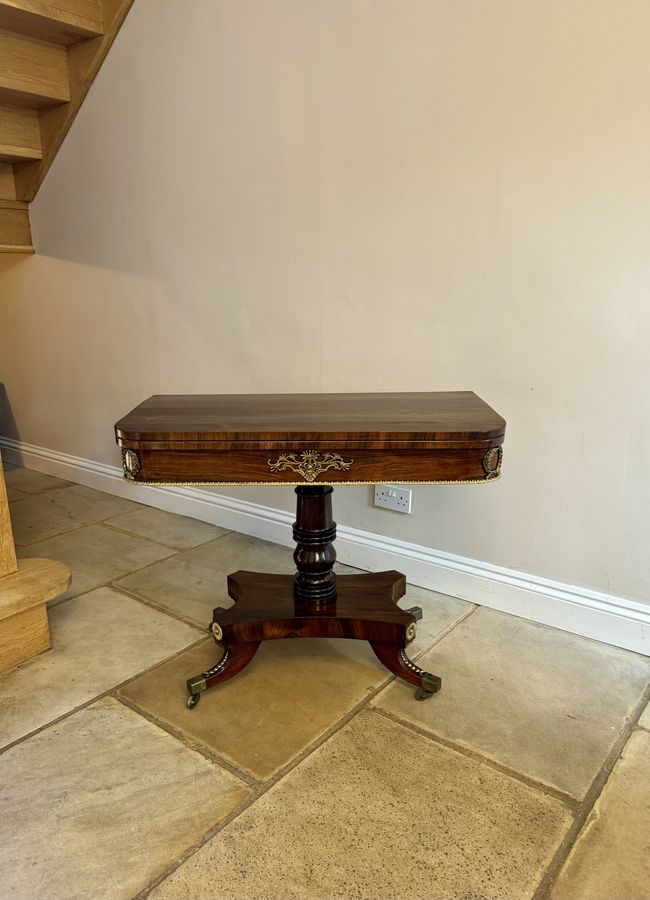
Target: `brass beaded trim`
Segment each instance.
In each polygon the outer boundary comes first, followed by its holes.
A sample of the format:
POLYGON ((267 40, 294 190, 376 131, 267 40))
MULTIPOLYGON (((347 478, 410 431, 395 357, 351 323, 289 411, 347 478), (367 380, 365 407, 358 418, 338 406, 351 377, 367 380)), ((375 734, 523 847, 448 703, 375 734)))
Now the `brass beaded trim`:
MULTIPOLYGON (((298 486, 305 485, 304 481, 299 482, 295 481, 158 481, 136 480, 127 476, 126 480, 135 485, 168 487, 193 486, 201 487, 210 486, 251 486, 260 485, 267 486, 271 485, 298 486)), ((501 472, 491 477, 486 477, 471 479, 443 480, 402 480, 390 479, 390 484, 414 484, 437 485, 468 484, 483 484, 499 480, 501 476, 501 472)), ((380 483, 377 479, 363 481, 351 480, 328 482, 312 482, 316 485, 374 485, 380 483)))

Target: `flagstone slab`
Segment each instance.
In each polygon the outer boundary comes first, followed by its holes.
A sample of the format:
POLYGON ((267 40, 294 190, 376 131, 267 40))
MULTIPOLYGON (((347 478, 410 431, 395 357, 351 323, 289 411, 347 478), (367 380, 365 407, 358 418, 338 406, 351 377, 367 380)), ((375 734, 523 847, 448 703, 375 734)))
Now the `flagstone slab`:
POLYGON ((115 590, 102 588, 51 608, 49 612, 53 648, 37 657, 0 675, 0 748, 63 715, 196 642, 202 636, 198 630, 151 608, 115 590))
POLYGON ((12 505, 11 514, 15 542, 17 546, 30 544, 82 526, 98 522, 121 513, 138 508, 136 503, 80 485, 72 485, 32 495, 12 505))
POLYGON ((366 711, 356 717, 217 834, 149 894, 152 900, 267 900, 272 897, 287 900, 447 900, 458 897, 467 900, 529 900, 571 822, 571 814, 561 802, 487 766, 441 746, 377 714, 366 711))
POLYGON ((147 538, 158 543, 180 550, 194 547, 226 534, 227 530, 196 519, 172 513, 152 507, 142 506, 140 508, 107 520, 106 524, 128 533, 147 538))
POLYGON ((119 693, 145 711, 259 780, 269 779, 336 723, 371 691, 389 677, 365 642, 320 639, 271 641, 263 643, 249 666, 232 679, 206 692, 195 710, 186 709, 186 679, 206 670, 219 659, 220 651, 210 637, 206 642, 178 656, 164 665, 125 686, 119 693))
POLYGON ((373 701, 375 705, 423 729, 477 751, 506 766, 578 798, 585 795, 650 679, 650 659, 630 652, 481 607, 417 661, 422 668, 442 677, 442 691, 423 703, 413 703, 410 691, 395 681, 373 701))
POLYGON ((19 556, 37 556, 64 561, 72 570, 72 584, 62 599, 73 597, 109 583, 129 573, 174 554, 173 548, 114 530, 100 524, 88 526, 50 538, 20 551, 19 556))
POLYGON ((650 734, 638 730, 630 738, 627 744, 572 850, 552 892, 552 900, 648 900, 650 896, 650 734))
POLYGON ((291 549, 237 533, 231 532, 193 549, 176 554, 173 558, 151 565, 120 580, 116 583, 135 595, 175 612, 205 628, 212 620, 213 609, 217 606, 229 607, 233 604, 227 593, 227 576, 237 570, 265 571, 282 573, 296 571, 291 549))
POLYGON ((5 474, 6 484, 25 493, 30 495, 42 493, 50 490, 63 488, 72 484, 69 481, 33 470, 25 468, 15 468, 5 474))
POLYGON ((159 875, 216 824, 248 799, 251 791, 236 778, 114 700, 106 697, 0 755, 0 857, 2 872, 1 896, 15 900, 88 900, 128 900, 159 875))

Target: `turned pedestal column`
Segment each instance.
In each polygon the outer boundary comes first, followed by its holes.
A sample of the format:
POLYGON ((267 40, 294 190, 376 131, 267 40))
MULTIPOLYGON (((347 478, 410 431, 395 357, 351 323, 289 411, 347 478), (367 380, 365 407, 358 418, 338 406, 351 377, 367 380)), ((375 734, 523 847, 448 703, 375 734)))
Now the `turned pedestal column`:
POLYGON ((332 517, 332 499, 333 487, 325 485, 296 486, 297 501, 296 520, 293 526, 293 537, 297 545, 293 556, 297 569, 294 588, 294 596, 297 601, 318 605, 333 600, 336 596, 336 576, 333 571, 336 555, 333 543, 336 537, 336 525, 332 517))

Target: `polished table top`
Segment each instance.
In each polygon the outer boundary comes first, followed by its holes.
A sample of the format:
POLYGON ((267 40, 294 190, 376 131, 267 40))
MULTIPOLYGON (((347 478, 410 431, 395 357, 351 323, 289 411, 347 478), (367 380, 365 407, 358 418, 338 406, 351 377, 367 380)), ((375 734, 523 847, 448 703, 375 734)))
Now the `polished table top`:
POLYGON ((506 421, 474 393, 468 392, 297 394, 226 395, 155 395, 144 401, 116 424, 117 437, 146 440, 180 440, 217 441, 312 439, 335 434, 346 440, 357 439, 430 441, 486 439, 503 435, 506 421))
POLYGON ((484 481, 498 477, 506 422, 472 391, 459 392, 218 395, 157 395, 147 399, 115 424, 116 440, 122 448, 126 475, 133 480, 154 482, 241 483, 365 482, 380 481, 484 481), (340 455, 355 450, 354 457, 340 455))

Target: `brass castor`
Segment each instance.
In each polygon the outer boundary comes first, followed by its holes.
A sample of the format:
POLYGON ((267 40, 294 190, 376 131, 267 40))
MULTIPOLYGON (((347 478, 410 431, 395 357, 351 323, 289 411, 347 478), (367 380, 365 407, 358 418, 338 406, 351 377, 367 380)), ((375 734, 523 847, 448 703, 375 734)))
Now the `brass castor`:
POLYGON ((200 693, 198 694, 191 694, 188 698, 186 704, 187 708, 191 710, 195 708, 199 702, 201 697, 200 693))
POLYGON ((415 699, 419 701, 426 700, 441 689, 442 683, 440 677, 423 671, 421 685, 415 692, 415 699))
POLYGON ((423 617, 423 610, 419 607, 415 606, 405 610, 405 612, 415 616, 416 620, 421 620, 423 617))

